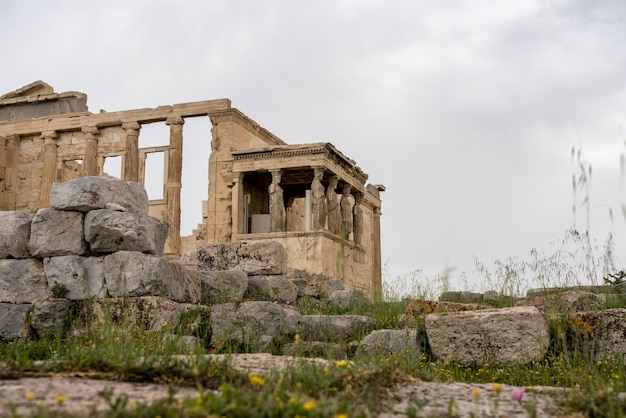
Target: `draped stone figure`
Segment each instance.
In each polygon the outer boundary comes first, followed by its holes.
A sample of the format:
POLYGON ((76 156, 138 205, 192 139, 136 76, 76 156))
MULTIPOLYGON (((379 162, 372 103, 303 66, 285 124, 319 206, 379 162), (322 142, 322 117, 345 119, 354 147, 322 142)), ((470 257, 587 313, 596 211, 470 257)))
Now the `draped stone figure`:
POLYGON ((339 178, 335 175, 330 177, 328 186, 326 190, 326 201, 328 217, 328 230, 332 233, 338 235, 340 231, 341 225, 341 214, 337 197, 335 191, 339 178))
POLYGON ((311 203, 311 227, 313 230, 324 229, 326 223, 327 213, 325 189, 321 181, 322 181, 325 169, 317 166, 314 170, 314 178, 311 185, 312 202, 311 203))
POLYGON ((270 232, 276 232, 285 231, 286 217, 286 212, 284 204, 283 191, 282 187, 280 186, 281 176, 282 178, 281 170, 271 170, 272 177, 272 181, 268 188, 270 204, 270 232))
POLYGON ((343 237, 348 240, 353 228, 353 220, 352 205, 349 199, 351 188, 350 184, 344 184, 342 188, 342 196, 340 202, 342 222, 341 227, 341 232, 343 233, 343 237))
POLYGON ((362 237, 363 231, 363 212, 360 206, 363 199, 363 193, 355 193, 355 203, 352 210, 353 216, 353 240, 355 244, 361 244, 362 237))

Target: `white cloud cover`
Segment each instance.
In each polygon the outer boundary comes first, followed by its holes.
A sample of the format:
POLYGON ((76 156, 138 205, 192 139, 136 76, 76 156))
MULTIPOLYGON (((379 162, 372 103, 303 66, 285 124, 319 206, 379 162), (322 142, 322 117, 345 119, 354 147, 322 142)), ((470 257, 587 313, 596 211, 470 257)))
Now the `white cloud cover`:
POLYGON ((625 191, 620 189, 619 154, 624 150, 626 111, 626 3, 621 0, 510 0, 442 1, 428 0, 329 0, 310 2, 284 0, 150 1, 145 0, 96 2, 9 0, 3 4, 0 30, 4 55, 0 92, 8 92, 40 78, 60 91, 75 90, 88 93, 91 111, 127 109, 226 97, 240 110, 289 143, 329 141, 353 159, 370 175, 370 181, 388 186, 383 196, 383 258, 389 260, 391 276, 419 268, 432 273, 451 266, 467 272, 471 281, 473 255, 486 262, 523 254, 560 237, 572 222, 571 147, 581 147, 594 172, 591 193, 591 230, 601 240, 612 227, 618 239, 626 233, 625 221, 616 215, 611 228, 607 209, 618 215, 625 191))

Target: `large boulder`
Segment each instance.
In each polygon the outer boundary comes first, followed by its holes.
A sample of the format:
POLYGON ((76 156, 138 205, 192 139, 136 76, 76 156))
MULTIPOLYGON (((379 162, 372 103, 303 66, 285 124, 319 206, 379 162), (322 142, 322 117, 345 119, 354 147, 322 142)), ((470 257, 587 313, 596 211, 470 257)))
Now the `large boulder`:
POLYGON ((357 309, 361 309, 371 304, 369 297, 360 289, 353 289, 347 290, 337 290, 331 293, 329 301, 329 307, 334 311, 344 312, 357 309))
POLYGON ((4 341, 6 342, 14 340, 28 334, 28 319, 32 304, 22 304, 0 303, 0 341, 4 341))
POLYGON ((248 285, 246 293, 244 297, 250 300, 259 300, 286 303, 295 303, 297 298, 298 290, 295 284, 290 280, 283 276, 249 276, 248 285))
POLYGON ((610 358, 610 357, 622 359, 626 354, 626 314, 626 309, 620 308, 597 311, 581 312, 573 312, 568 315, 567 324, 567 331, 571 348, 575 348, 581 352, 590 354, 598 358, 610 358))
POLYGON ((397 356, 405 356, 413 358, 419 357, 421 353, 418 337, 418 331, 415 329, 404 329, 400 330, 386 329, 382 329, 373 331, 360 341, 356 355, 362 358, 369 358, 378 359, 382 357, 397 356))
POLYGON ((347 342, 357 340, 372 331, 375 327, 376 321, 366 316, 356 315, 303 315, 302 320, 301 337, 306 340, 310 340, 328 342, 347 342))
POLYGON ((201 270, 231 270, 236 269, 244 271, 249 275, 275 275, 284 274, 287 269, 287 253, 284 247, 279 242, 270 240, 259 240, 261 241, 227 243, 217 244, 205 244, 198 247, 198 249, 192 256, 201 270))
POLYGON ((201 298, 200 303, 208 305, 219 304, 229 302, 238 302, 242 301, 249 284, 249 279, 247 274, 240 270, 230 270, 226 271, 199 271, 201 283, 201 298))
POLYGON ((180 304, 167 298, 152 296, 145 297, 97 299, 92 300, 87 303, 83 304, 79 316, 83 323, 90 325, 102 326, 102 324, 112 324, 120 328, 120 332, 126 332, 129 327, 136 327, 144 330, 159 331, 165 328, 169 330, 175 329, 178 325, 181 311, 180 304))
POLYGON ((292 269, 288 272, 287 277, 294 282, 298 289, 298 298, 305 298, 326 299, 330 298, 333 292, 344 289, 343 283, 338 279, 323 273, 314 273, 302 270, 292 269))
POLYGON ((13 258, 18 259, 31 257, 28 247, 31 231, 31 224, 35 215, 21 212, 8 211, 6 212, 0 212, 0 259, 4 259, 13 258))
POLYGON ((178 302, 197 303, 200 299, 201 294, 200 285, 200 278, 197 270, 185 268, 178 262, 155 256, 133 251, 119 251, 104 257, 103 267, 106 286, 110 297, 163 296, 178 302))
POLYGON ((73 300, 79 300, 93 298, 102 298, 107 296, 104 280, 102 264, 103 264, 103 259, 99 257, 84 257, 73 255, 67 256, 51 257, 44 259, 44 270, 46 279, 49 287, 55 297, 61 297, 73 300))
POLYGON ((56 299, 52 298, 35 302, 33 305, 31 321, 30 325, 37 337, 50 336, 59 336, 64 334, 70 323, 70 319, 69 314, 72 302, 67 299, 56 299))
POLYGON ((277 351, 280 345, 288 341, 292 341, 299 327, 299 323, 303 317, 296 311, 284 308, 274 303, 262 301, 250 301, 241 303, 228 303, 213 306, 211 310, 212 336, 212 346, 219 350, 226 349, 232 349, 236 350, 243 349, 254 352, 271 351, 277 351))
POLYGON ((15 303, 30 303, 36 300, 48 297, 50 294, 44 272, 43 264, 40 260, 32 259, 21 259, 17 260, 0 260, 0 302, 15 303))
POLYGON ((84 255, 87 251, 88 246, 84 238, 84 231, 83 214, 79 212, 61 211, 48 208, 38 210, 34 218, 31 227, 31 234, 29 242, 29 250, 32 256, 40 258, 68 255, 84 255))
POLYGON ((595 310, 600 309, 603 303, 601 295, 586 291, 569 290, 561 292, 538 296, 532 298, 527 300, 519 301, 515 306, 536 306, 543 314, 560 314, 572 312, 595 310))
POLYGON ((106 209, 89 211, 85 216, 84 223, 85 240, 90 244, 91 251, 97 253, 110 253, 123 250, 144 252, 148 254, 163 255, 164 245, 167 237, 169 226, 166 222, 149 216, 130 212, 123 212, 106 209))
POLYGON ((490 363, 497 360, 501 365, 524 364, 543 358, 548 348, 550 341, 548 325, 539 310, 534 307, 513 307, 515 308, 491 309, 443 314, 439 313, 426 315, 425 322, 427 335, 431 351, 439 359, 456 361, 464 365, 490 363))
POLYGON ((50 194, 50 206, 55 209, 67 211, 74 211, 87 212, 93 210, 107 208, 107 204, 113 204, 121 206, 126 211, 148 215, 149 203, 147 193, 141 183, 127 181, 98 176, 88 176, 61 183, 53 183, 50 194))
POLYGON ((405 309, 399 320, 400 323, 407 326, 414 326, 420 323, 424 319, 426 315, 433 313, 442 313, 457 312, 472 311, 486 309, 487 307, 482 305, 440 301, 433 301, 417 299, 410 302, 405 309))

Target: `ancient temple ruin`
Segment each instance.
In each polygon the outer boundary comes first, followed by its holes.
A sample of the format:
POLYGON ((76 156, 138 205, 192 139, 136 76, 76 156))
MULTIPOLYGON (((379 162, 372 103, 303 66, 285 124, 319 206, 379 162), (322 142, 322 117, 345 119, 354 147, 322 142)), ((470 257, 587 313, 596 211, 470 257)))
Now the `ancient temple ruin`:
POLYGON ((86 94, 77 92, 56 93, 47 83, 37 81, 0 97, 0 210, 31 212, 48 207, 52 183, 85 176, 107 175, 103 169, 107 158, 121 157, 121 179, 145 183, 146 176, 146 155, 161 152, 164 161, 163 198, 150 201, 150 214, 171 224, 164 254, 173 258, 194 250, 198 244, 262 240, 270 239, 282 243, 287 250, 289 267, 332 275, 341 279, 346 287, 363 289, 370 293, 379 292, 381 285, 380 211, 382 185, 365 184, 368 176, 350 159, 329 143, 289 145, 231 106, 230 99, 221 99, 121 111, 93 113, 88 111, 86 94), (181 195, 185 119, 208 116, 212 125, 208 177, 208 201, 197 203, 203 205, 203 215, 191 236, 180 237, 181 195), (161 147, 139 148, 139 139, 143 125, 164 122, 169 126, 169 144, 161 147))

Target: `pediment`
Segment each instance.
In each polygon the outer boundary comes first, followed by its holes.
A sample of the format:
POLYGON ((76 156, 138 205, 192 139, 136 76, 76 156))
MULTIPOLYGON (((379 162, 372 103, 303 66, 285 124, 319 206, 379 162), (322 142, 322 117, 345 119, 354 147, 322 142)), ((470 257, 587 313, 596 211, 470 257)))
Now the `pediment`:
POLYGON ((44 82, 40 80, 31 83, 26 85, 18 89, 0 96, 0 100, 33 96, 53 94, 55 90, 51 86, 44 82))

